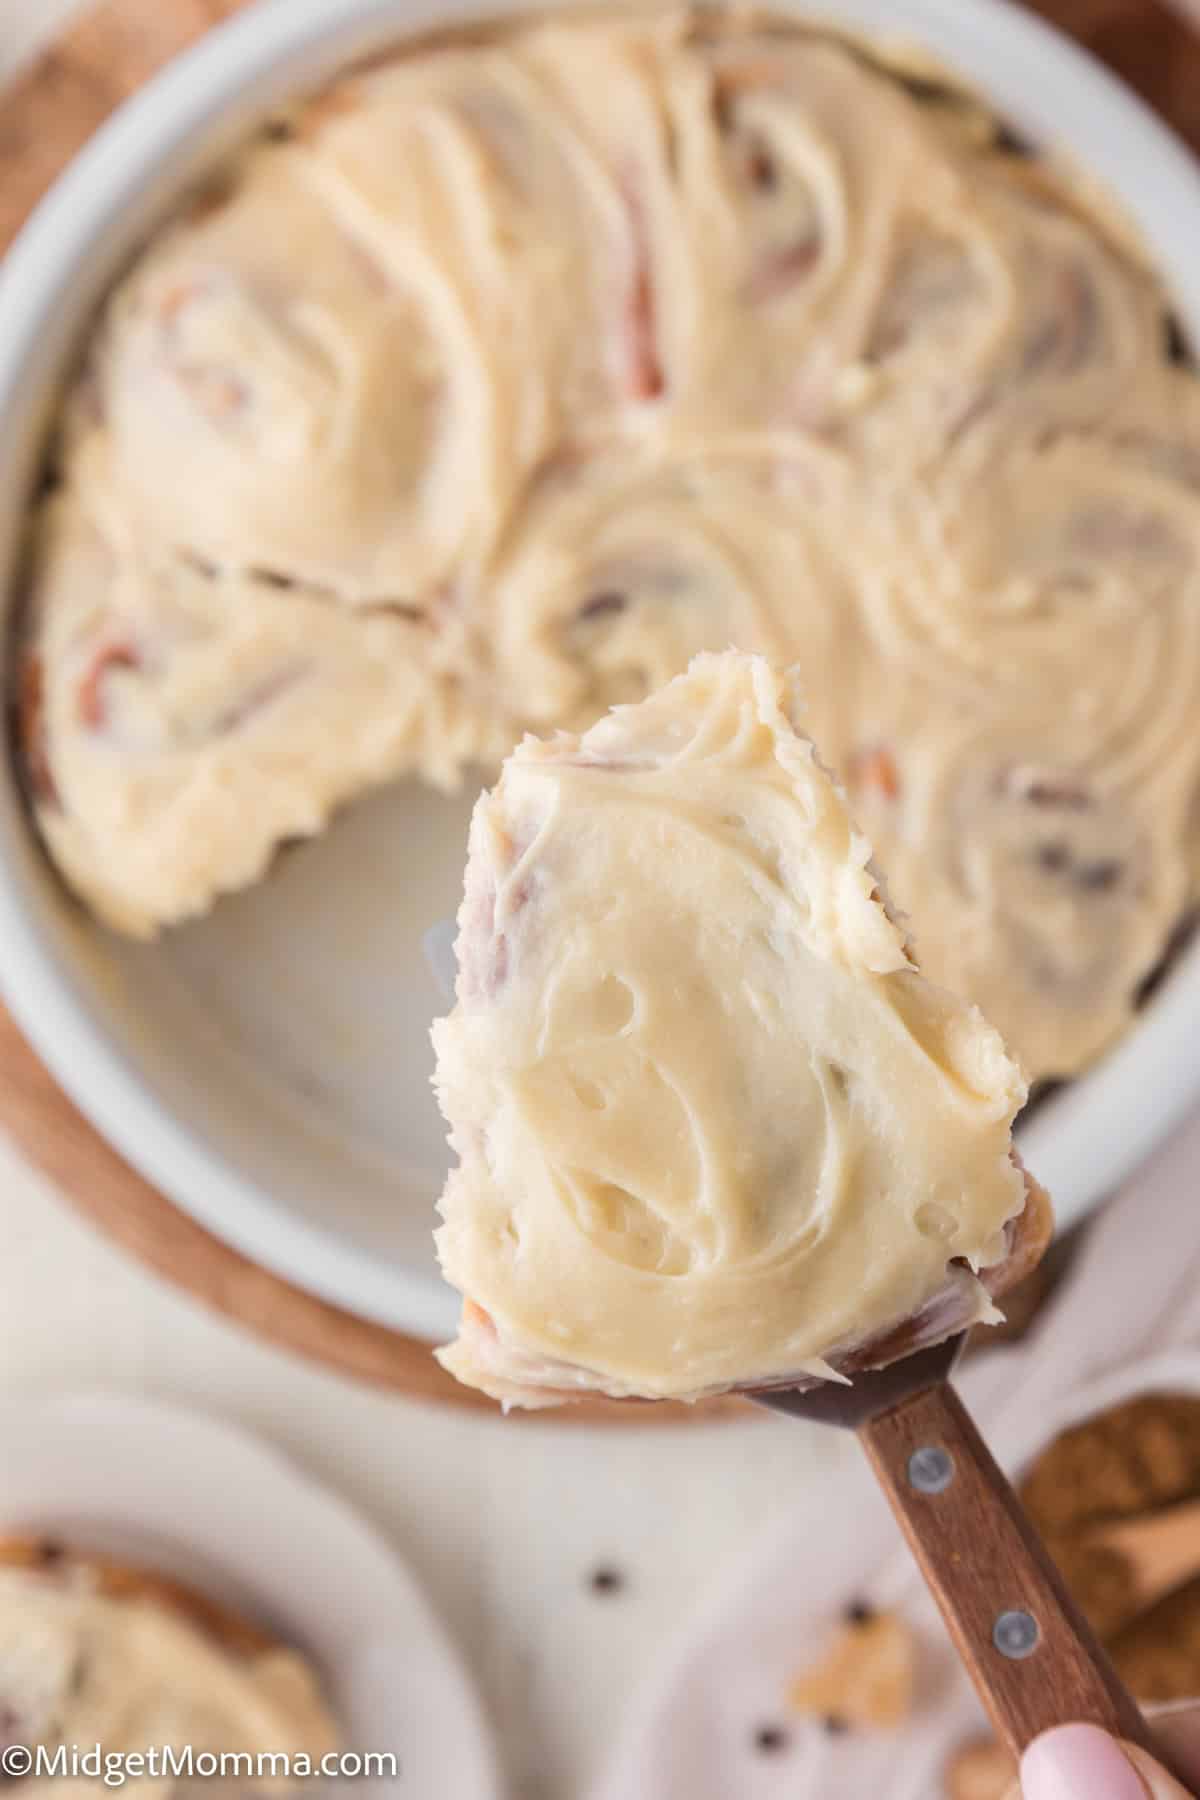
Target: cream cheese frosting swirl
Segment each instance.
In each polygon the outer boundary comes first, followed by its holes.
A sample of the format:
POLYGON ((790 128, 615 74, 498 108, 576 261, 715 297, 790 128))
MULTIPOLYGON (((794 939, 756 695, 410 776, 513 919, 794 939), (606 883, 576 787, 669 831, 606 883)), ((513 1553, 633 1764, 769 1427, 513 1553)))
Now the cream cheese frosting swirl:
POLYGON ((640 457, 625 447, 549 465, 532 489, 505 552, 498 556, 482 614, 500 684, 514 695, 524 691, 523 719, 534 725, 585 725, 612 703, 643 698, 680 671, 697 651, 736 643, 787 660, 803 641, 805 662, 815 673, 841 666, 844 692, 850 688, 857 639, 853 590, 838 594, 845 560, 826 537, 827 518, 846 500, 844 468, 817 445, 795 444, 790 455, 767 460, 752 442, 741 455, 732 439, 719 450, 640 457))
POLYGON ((918 918, 922 967, 985 1007, 1034 1078, 1076 1073, 1119 1037, 1196 896, 1200 835, 1200 387, 1133 232, 1079 177, 1022 148, 953 86, 888 67, 866 49, 781 21, 675 9, 514 24, 428 43, 355 72, 272 121, 149 244, 110 299, 68 404, 56 454, 60 491, 40 510, 24 612, 22 736, 35 812, 52 856, 86 903, 120 929, 148 935, 256 878, 286 838, 320 829, 338 804, 402 773, 452 785, 474 766, 493 767, 527 728, 585 724, 729 644, 801 668, 813 732, 881 847, 897 904, 918 918))
POLYGON ((584 734, 524 740, 475 810, 460 924, 458 1006, 434 1028, 437 1091, 461 1162, 444 1191, 438 1249, 447 1276, 470 1300, 464 1335, 441 1358, 458 1377, 518 1403, 590 1386, 611 1394, 690 1398, 725 1388, 827 1376, 910 1321, 923 1320, 934 1336, 995 1314, 985 1276, 1007 1262, 1027 1191, 1011 1155, 1010 1127, 1027 1091, 1018 1069, 979 1012, 922 978, 882 897, 868 847, 798 725, 799 697, 761 658, 699 655, 686 673, 637 706, 620 706, 584 734))

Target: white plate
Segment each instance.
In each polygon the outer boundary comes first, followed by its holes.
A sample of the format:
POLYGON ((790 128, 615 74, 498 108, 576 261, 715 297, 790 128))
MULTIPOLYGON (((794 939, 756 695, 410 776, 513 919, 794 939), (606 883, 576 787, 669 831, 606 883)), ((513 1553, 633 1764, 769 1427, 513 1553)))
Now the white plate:
POLYGON ((400 1779, 370 1777, 312 1788, 313 1796, 334 1784, 362 1800, 400 1795, 417 1800, 500 1800, 501 1785, 493 1746, 468 1675, 416 1584, 388 1546, 357 1515, 275 1453, 233 1426, 161 1404, 99 1392, 0 1405, 0 1530, 30 1528, 170 1574, 259 1622, 311 1657, 341 1726, 344 1749, 395 1753, 400 1779))
MULTIPOLYGON (((349 812, 324 839, 292 854, 266 884, 152 948, 130 946, 93 927, 66 902, 34 847, 9 769, 0 770, 0 987, 23 1027, 64 1087, 112 1143, 195 1218, 269 1268, 356 1312, 431 1338, 450 1332, 457 1304, 438 1277, 429 1237, 445 1163, 441 1128, 430 1092, 427 1026, 439 1003, 419 948, 424 927, 456 909, 468 807, 404 786, 349 812)), ((271 0, 215 32, 121 109, 57 185, 10 254, 0 281, 0 569, 13 567, 32 469, 65 367, 99 296, 175 193, 268 106, 355 56, 433 24, 524 10, 519 0, 271 0)), ((922 43, 989 94, 1000 112, 1034 140, 1057 143, 1125 199, 1173 286, 1181 316, 1200 343, 1200 180, 1190 157, 1140 103, 1085 55, 1021 9, 993 0, 795 0, 779 8, 922 43)), ((1190 952, 1115 1056, 1039 1112, 1022 1144, 1067 1222, 1079 1217, 1139 1160, 1200 1093, 1193 1023, 1200 1000, 1200 946, 1190 952)))

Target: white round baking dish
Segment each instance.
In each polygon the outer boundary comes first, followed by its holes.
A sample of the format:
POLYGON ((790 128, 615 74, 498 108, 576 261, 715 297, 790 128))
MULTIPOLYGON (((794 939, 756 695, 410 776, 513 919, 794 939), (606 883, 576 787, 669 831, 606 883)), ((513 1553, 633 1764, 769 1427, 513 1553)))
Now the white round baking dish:
MULTIPOLYGON (((202 1224, 267 1268, 359 1315, 432 1339, 451 1329, 457 1304, 436 1273, 429 1230, 445 1157, 428 1081, 427 1027, 439 1000, 418 948, 423 927, 455 908, 468 808, 409 787, 378 796, 346 815, 327 837, 290 855, 264 886, 153 946, 130 945, 93 926, 64 895, 39 853, 6 756, 0 769, 0 989, 35 1047, 80 1108, 132 1163, 202 1224)), ((268 0, 212 34, 130 101, 92 141, 27 224, 0 275, 0 572, 11 601, 29 490, 54 403, 91 313, 125 260, 183 187, 267 108, 357 57, 436 25, 526 10, 519 0, 268 0)), ((1055 145, 1109 187, 1136 219, 1172 289, 1183 324, 1200 343, 1200 172, 1182 146, 1132 95, 1075 46, 1007 0, 777 0, 777 8, 922 47, 988 95, 998 111, 1035 142, 1055 145)), ((1107 1193, 1200 1096, 1193 1024, 1200 1010, 1200 944, 1181 957, 1131 1034, 1103 1064, 1044 1105, 1022 1136, 1023 1149, 1068 1224, 1107 1193)))

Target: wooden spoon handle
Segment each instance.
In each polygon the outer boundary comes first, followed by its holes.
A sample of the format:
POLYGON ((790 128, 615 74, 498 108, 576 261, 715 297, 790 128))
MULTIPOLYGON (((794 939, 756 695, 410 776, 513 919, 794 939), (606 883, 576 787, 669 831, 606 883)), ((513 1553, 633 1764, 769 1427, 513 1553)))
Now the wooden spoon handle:
POLYGON ((964 1663, 1000 1737, 1016 1756, 1044 1729, 1070 1722, 1090 1722, 1153 1752, 1147 1724, 1073 1600, 1026 1513, 955 1392, 945 1382, 917 1394, 859 1428, 860 1437, 964 1663))

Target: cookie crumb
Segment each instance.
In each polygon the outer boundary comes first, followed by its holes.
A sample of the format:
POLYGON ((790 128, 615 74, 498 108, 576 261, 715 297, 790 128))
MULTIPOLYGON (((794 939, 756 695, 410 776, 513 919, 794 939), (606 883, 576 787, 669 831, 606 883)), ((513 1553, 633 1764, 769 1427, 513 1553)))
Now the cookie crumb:
POLYGON ((897 1614, 877 1612, 858 1598, 843 1610, 840 1624, 823 1658, 796 1676, 788 1692, 789 1704, 796 1713, 820 1721, 827 1732, 835 1733, 850 1729, 891 1730, 901 1726, 911 1713, 915 1680, 916 1647, 912 1632, 897 1614))

